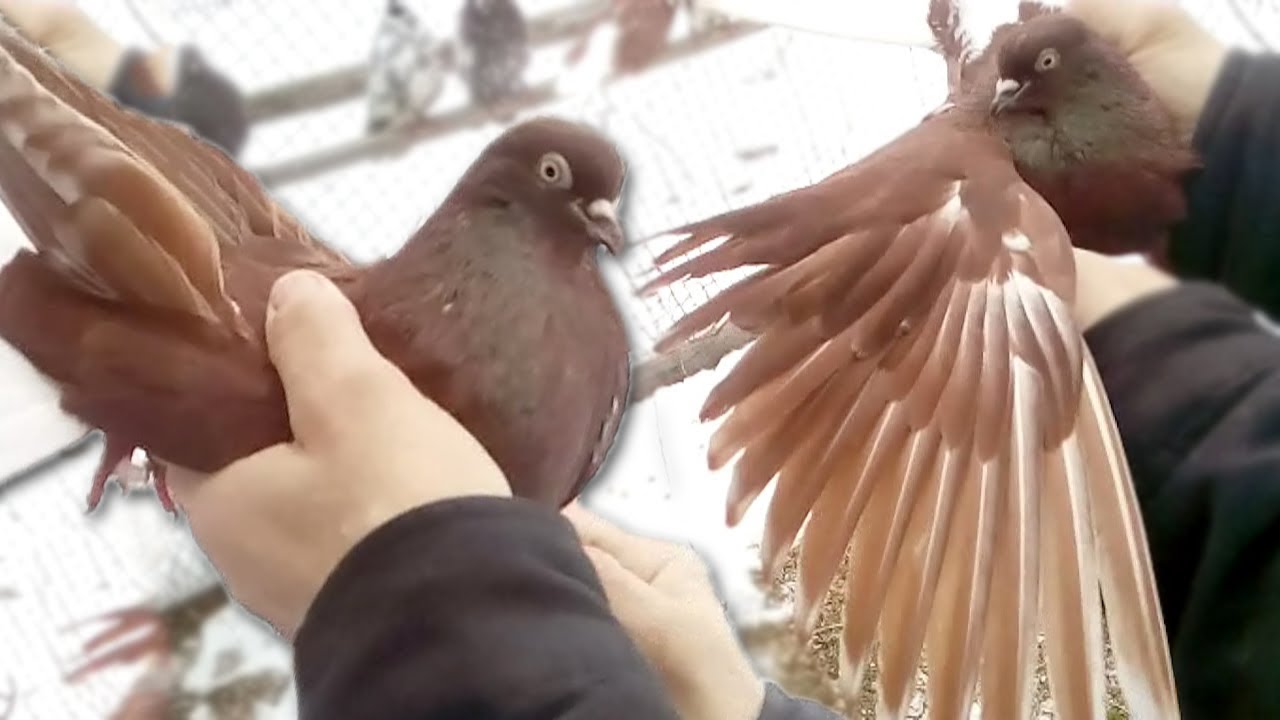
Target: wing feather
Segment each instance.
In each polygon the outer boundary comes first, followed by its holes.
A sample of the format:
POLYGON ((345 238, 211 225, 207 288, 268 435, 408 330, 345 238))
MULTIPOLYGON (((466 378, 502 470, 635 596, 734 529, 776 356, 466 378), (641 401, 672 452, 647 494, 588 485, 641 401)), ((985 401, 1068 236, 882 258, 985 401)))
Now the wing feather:
POLYGON ((727 416, 710 443, 709 463, 716 468, 738 457, 727 515, 735 521, 776 476, 761 549, 766 569, 776 573, 790 545, 799 542, 797 616, 810 631, 846 551, 850 560, 841 653, 846 678, 858 682, 878 640, 882 707, 891 716, 902 715, 922 653, 945 671, 930 674, 930 716, 964 718, 976 696, 998 717, 1021 717, 1028 711, 1037 637, 1043 633, 1053 691, 1062 717, 1092 717, 1103 707, 1102 600, 1125 622, 1116 647, 1136 708, 1152 709, 1151 717, 1177 717, 1169 661, 1141 522, 1111 414, 1067 306, 1074 292, 1074 264, 1065 230, 1046 202, 1019 179, 1004 147, 981 131, 954 124, 944 112, 884 149, 814 186, 680 229, 689 235, 661 258, 674 261, 647 289, 752 262, 766 267, 676 323, 666 342, 677 342, 726 317, 750 317, 761 335, 705 401, 703 419, 727 416))
POLYGON ((1164 626, 1141 517, 1129 470, 1107 396, 1092 357, 1086 354, 1079 432, 1087 471, 1103 596, 1106 604, 1109 635, 1124 695, 1134 717, 1162 717, 1163 709, 1176 706, 1176 692, 1170 677, 1161 671, 1171 664, 1167 643, 1161 642, 1164 626))
POLYGON ((276 206, 254 178, 217 149, 175 125, 127 111, 89 87, 6 24, 0 23, 0 180, 0 195, 51 266, 84 291, 108 300, 140 303, 196 317, 249 336, 246 322, 225 287, 222 253, 251 239, 296 245, 329 265, 349 265, 342 256, 318 243, 299 224, 276 206))
POLYGON ((1000 527, 992 574, 992 587, 999 589, 989 600, 982 672, 982 704, 987 718, 1026 718, 1031 716, 1032 671, 1037 658, 1037 617, 1039 600, 1042 461, 1040 416, 1038 409, 1043 402, 1041 378, 1029 363, 1017 357, 1014 361, 1012 377, 1012 432, 1008 440, 1012 459, 1005 511, 1000 527))
POLYGON ((1050 453, 1043 493, 1042 519, 1046 537, 1042 545, 1041 609, 1048 679, 1057 711, 1064 717, 1102 717, 1105 711, 1104 700, 1102 622, 1090 507, 1085 469, 1077 438, 1073 435, 1050 453))
POLYGON ((157 172, 137 161, 132 153, 105 129, 80 114, 45 88, 11 51, 16 36, 7 29, 0 33, 6 53, 0 55, 0 138, 5 162, 0 169, 0 193, 39 251, 47 254, 83 288, 112 300, 135 301, 237 327, 242 321, 223 288, 219 249, 207 224, 157 172))

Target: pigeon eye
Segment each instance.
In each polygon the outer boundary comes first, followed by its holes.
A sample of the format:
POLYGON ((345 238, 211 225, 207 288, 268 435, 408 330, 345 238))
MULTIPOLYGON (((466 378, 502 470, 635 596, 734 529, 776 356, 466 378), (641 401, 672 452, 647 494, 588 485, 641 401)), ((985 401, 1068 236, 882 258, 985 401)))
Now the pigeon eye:
POLYGON ((538 174, 543 182, 554 187, 566 189, 572 185, 572 174, 567 160, 558 153, 552 152, 544 155, 539 162, 538 174))
POLYGON ((1045 48, 1039 55, 1036 61, 1035 67, 1038 72, 1044 72, 1056 68, 1060 61, 1060 56, 1057 50, 1053 48, 1045 48))

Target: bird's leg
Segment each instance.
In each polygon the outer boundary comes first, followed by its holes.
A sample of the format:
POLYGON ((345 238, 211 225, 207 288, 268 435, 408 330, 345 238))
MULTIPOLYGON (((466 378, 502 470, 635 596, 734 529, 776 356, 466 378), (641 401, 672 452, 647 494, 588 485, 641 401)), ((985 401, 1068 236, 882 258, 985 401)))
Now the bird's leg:
POLYGON ((100 503, 103 496, 108 479, 115 477, 125 477, 133 467, 131 457, 135 447, 133 443, 122 440, 116 436, 106 435, 103 453, 98 467, 94 475, 90 491, 87 499, 88 511, 94 510, 100 503))
POLYGON ((171 514, 177 513, 167 485, 167 465, 156 461, 149 457, 147 463, 147 468, 150 475, 154 490, 163 508, 171 514))

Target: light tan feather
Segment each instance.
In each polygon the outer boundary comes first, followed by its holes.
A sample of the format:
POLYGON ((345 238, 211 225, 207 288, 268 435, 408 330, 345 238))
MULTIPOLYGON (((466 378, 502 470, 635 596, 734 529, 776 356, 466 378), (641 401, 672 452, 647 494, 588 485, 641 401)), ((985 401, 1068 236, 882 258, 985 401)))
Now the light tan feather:
POLYGON ((227 291, 222 267, 227 249, 253 242, 268 242, 306 249, 290 254, 338 267, 350 265, 345 258, 314 240, 304 228, 276 205, 252 177, 218 149, 190 135, 186 129, 127 111, 89 87, 5 23, 0 21, 0 174, 10 175, 3 198, 42 256, 71 282, 104 299, 139 303, 199 318, 245 337, 252 335, 227 291))
POLYGON ((191 314, 211 323, 239 324, 239 314, 223 290, 219 247, 208 224, 159 173, 143 164, 109 132, 46 90, 9 52, 0 54, 0 141, 4 146, 4 173, 22 173, 25 195, 38 201, 33 203, 5 195, 4 200, 42 254, 48 253, 86 288, 95 290, 106 299, 141 302, 162 309, 191 314))
POLYGON ((980 126, 968 127, 944 111, 857 164, 815 185, 678 229, 689 235, 658 259, 666 264, 728 235, 721 244, 667 268, 646 289, 753 263, 766 267, 678 321, 662 344, 675 343, 725 317, 749 319, 761 336, 706 400, 702 419, 726 416, 708 451, 713 467, 739 457, 727 517, 736 522, 775 474, 778 484, 767 513, 762 555, 771 572, 799 537, 797 615, 809 628, 847 550, 850 554, 842 658, 849 680, 860 678, 879 640, 882 708, 892 717, 902 714, 923 646, 935 671, 930 673, 930 716, 962 718, 977 695, 1001 718, 1026 714, 1038 634, 1044 634, 1052 684, 1063 717, 1088 717, 1101 708, 1105 680, 1101 659, 1101 598, 1124 620, 1124 691, 1153 717, 1177 718, 1170 667, 1145 539, 1112 418, 1096 379, 1086 378, 1087 350, 1067 311, 1074 289, 1074 264, 1064 228, 1047 204, 1016 175, 1006 148, 980 126))

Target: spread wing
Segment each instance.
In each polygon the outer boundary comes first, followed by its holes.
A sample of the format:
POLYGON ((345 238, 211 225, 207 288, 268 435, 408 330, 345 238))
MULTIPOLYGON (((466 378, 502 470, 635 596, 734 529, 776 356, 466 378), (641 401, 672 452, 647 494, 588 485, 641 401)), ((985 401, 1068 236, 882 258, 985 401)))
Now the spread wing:
POLYGON ((759 338, 706 399, 703 420, 728 415, 713 436, 708 459, 714 469, 737 457, 728 505, 729 522, 736 523, 771 480, 778 483, 767 513, 763 551, 766 568, 775 573, 799 535, 798 610, 810 629, 846 550, 850 557, 842 641, 843 658, 856 684, 878 640, 882 702, 895 718, 903 713, 922 650, 931 667, 930 716, 965 718, 981 677, 984 717, 1028 717, 1037 639, 1042 636, 1055 700, 1061 717, 1099 717, 1104 713, 1103 601, 1123 687, 1135 717, 1177 717, 1170 664, 1144 531, 1109 403, 1068 306, 1074 291, 1074 264, 1065 230, 1048 205, 1017 176, 1004 145, 983 131, 966 129, 943 112, 861 162, 811 187, 672 231, 689 235, 658 258, 661 265, 685 257, 646 287, 735 268, 763 266, 676 323, 659 348, 689 337, 726 317, 759 338))
POLYGON ((228 248, 256 242, 293 246, 315 262, 343 265, 346 259, 315 241, 302 226, 273 203, 254 178, 217 149, 191 136, 186 130, 124 110, 76 78, 8 26, 0 26, 0 194, 43 257, 64 277, 95 297, 148 306, 192 316, 247 335, 247 326, 224 286, 222 255, 228 248))

